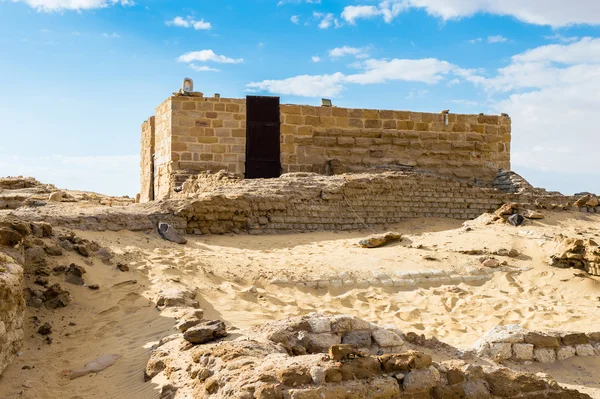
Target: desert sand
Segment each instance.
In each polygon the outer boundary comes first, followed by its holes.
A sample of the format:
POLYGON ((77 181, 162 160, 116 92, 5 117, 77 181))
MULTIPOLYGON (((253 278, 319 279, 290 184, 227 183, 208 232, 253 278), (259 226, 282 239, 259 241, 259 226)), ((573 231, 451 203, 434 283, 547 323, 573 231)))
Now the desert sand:
MULTIPOLYGON (((393 324, 403 332, 411 331, 432 336, 460 348, 468 348, 488 330, 498 325, 518 324, 530 329, 555 329, 581 331, 600 331, 600 278, 588 276, 577 270, 552 268, 546 263, 547 249, 556 233, 591 238, 600 236, 600 215, 546 211, 546 219, 515 227, 505 224, 485 225, 470 221, 466 230, 462 222, 443 219, 412 219, 388 229, 402 233, 403 240, 377 249, 360 248, 357 242, 373 231, 312 233, 257 236, 240 234, 191 237, 185 246, 163 241, 157 233, 75 231, 78 236, 94 241, 115 252, 117 260, 128 265, 131 270, 124 272, 93 257, 85 259, 73 252, 51 259, 51 266, 74 263, 86 267, 86 284, 99 284, 100 290, 66 284, 74 299, 67 308, 52 310, 27 308, 25 345, 21 354, 0 378, 1 398, 158 398, 157 384, 144 382, 143 374, 150 350, 162 337, 174 333, 174 320, 168 311, 160 312, 153 303, 161 292, 172 290, 193 290, 207 319, 222 319, 231 330, 251 327, 269 321, 316 311, 332 314, 350 314, 378 324, 393 324), (481 280, 444 284, 422 282, 400 287, 375 284, 373 279, 402 273, 438 271, 468 275, 481 267, 479 256, 459 253, 468 250, 496 251, 515 249, 521 254, 515 258, 495 256, 508 262, 481 280), (99 356, 107 354, 121 355, 114 365, 101 372, 70 380, 69 370, 78 369, 99 356), (43 322, 51 324, 53 341, 50 345, 36 331, 43 322), (357 282, 350 287, 336 282, 345 279, 357 282)), ((548 373, 560 383, 600 399, 600 384, 594 371, 600 369, 600 356, 585 358, 575 358, 551 365, 529 364, 513 365, 520 370, 548 373)))

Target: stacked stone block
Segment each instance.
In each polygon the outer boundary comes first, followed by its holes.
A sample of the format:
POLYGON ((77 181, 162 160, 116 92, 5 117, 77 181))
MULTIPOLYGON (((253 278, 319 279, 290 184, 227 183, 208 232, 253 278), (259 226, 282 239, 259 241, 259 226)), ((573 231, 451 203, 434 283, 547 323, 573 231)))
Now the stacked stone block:
MULTIPOLYGON (((403 165, 414 166, 443 175, 470 181, 492 182, 499 168, 510 169, 511 120, 506 116, 420 113, 416 112, 291 105, 280 105, 281 134, 280 143, 282 172, 308 172, 327 173, 328 161, 336 159, 353 171, 359 171, 381 165, 403 165)), ((246 151, 246 99, 193 96, 172 96, 156 109, 154 149, 149 131, 150 120, 142 126, 142 201, 146 201, 149 181, 148 152, 155 154, 158 169, 155 179, 155 199, 169 198, 176 187, 189 176, 202 171, 226 171, 241 174, 245 173, 246 151)))
POLYGON ((155 152, 155 117, 153 116, 142 124, 141 151, 141 161, 140 163, 141 177, 140 202, 146 202, 153 200, 152 173, 152 158, 155 152))
POLYGON ((512 360, 517 361, 534 361, 542 363, 550 363, 567 359, 574 356, 600 356, 600 332, 585 333, 577 332, 565 332, 561 331, 551 332, 528 331, 517 325, 495 327, 474 344, 474 348, 480 356, 488 357, 496 361, 512 360))
POLYGON ((499 168, 510 169, 511 120, 506 116, 418 113, 418 112, 290 105, 281 105, 282 161, 284 172, 310 172, 325 173, 327 160, 337 159, 354 171, 381 165, 397 164, 415 166, 444 175, 467 179, 478 179, 490 183, 499 168))

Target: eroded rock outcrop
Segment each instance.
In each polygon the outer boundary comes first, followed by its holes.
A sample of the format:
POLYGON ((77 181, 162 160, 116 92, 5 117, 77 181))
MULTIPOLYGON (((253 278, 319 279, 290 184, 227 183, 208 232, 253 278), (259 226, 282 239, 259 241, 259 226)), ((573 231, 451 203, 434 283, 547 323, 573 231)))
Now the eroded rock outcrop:
POLYGON ((583 270, 592 275, 600 276, 600 248, 597 242, 591 239, 587 239, 568 237, 559 234, 555 239, 548 262, 552 266, 563 268, 574 268, 583 270))

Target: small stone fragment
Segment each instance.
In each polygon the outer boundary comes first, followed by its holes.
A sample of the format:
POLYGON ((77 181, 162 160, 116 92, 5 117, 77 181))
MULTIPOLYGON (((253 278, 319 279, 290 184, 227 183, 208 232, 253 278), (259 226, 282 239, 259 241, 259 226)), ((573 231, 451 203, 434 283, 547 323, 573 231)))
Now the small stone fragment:
POLYGON ((193 344, 202 344, 213 341, 220 338, 224 337, 228 335, 225 324, 219 320, 215 320, 203 323, 190 328, 184 333, 184 339, 189 342, 193 344))
POLYGON ((62 202, 63 198, 63 192, 61 191, 55 191, 50 194, 48 200, 51 202, 62 202))
POLYGON ((126 272, 130 270, 128 265, 119 262, 118 264, 117 262, 117 267, 120 271, 125 272, 126 272))
POLYGON ((44 323, 43 325, 39 327, 38 332, 41 335, 48 335, 52 333, 52 328, 50 324, 48 323, 44 323))
POLYGON ((79 285, 84 285, 85 283, 83 276, 86 272, 84 268, 75 264, 71 264, 66 270, 65 275, 65 281, 72 284, 79 285))
POLYGON ((179 244, 186 244, 187 240, 171 226, 169 224, 160 222, 158 225, 158 232, 161 237, 166 240, 179 244))
POLYGON ((374 235, 366 238, 360 241, 359 245, 364 248, 375 248, 383 246, 389 242, 396 241, 401 239, 401 234, 393 232, 389 232, 381 235, 374 235))
POLYGON ((521 225, 524 221, 524 217, 518 214, 515 214, 508 217, 508 222, 512 225, 516 227, 521 225))

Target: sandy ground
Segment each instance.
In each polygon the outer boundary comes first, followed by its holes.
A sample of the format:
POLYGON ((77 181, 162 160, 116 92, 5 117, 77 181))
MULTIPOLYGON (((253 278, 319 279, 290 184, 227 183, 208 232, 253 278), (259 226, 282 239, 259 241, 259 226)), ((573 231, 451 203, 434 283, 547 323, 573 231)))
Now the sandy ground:
MULTIPOLYGON (((263 236, 236 235, 191 237, 187 245, 181 246, 163 241, 156 234, 124 232, 76 232, 82 237, 94 240, 114 250, 132 270, 124 273, 98 261, 86 266, 81 257, 73 254, 53 261, 57 264, 77 263, 87 268, 86 282, 101 285, 100 291, 94 292, 84 287, 67 286, 76 299, 67 308, 54 311, 28 309, 27 338, 23 353, 0 379, 0 398, 158 398, 156 387, 143 381, 143 373, 150 346, 161 338, 174 332, 172 319, 160 315, 150 301, 160 290, 187 287, 195 289, 206 318, 221 318, 231 327, 244 328, 280 318, 308 313, 314 311, 351 314, 381 324, 394 324, 402 330, 432 335, 457 347, 466 348, 492 327, 502 324, 522 324, 525 328, 600 331, 600 278, 576 276, 577 271, 551 268, 544 263, 546 251, 553 236, 558 233, 583 237, 597 237, 600 232, 600 215, 547 212, 547 219, 516 228, 506 225, 475 226, 468 233, 457 220, 416 219, 388 228, 405 235, 401 242, 377 249, 361 249, 356 243, 371 231, 337 233, 332 232, 263 236), (479 265, 478 256, 459 254, 460 250, 484 249, 494 251, 502 248, 518 250, 522 255, 517 259, 497 257, 510 265, 482 282, 439 286, 422 284, 408 287, 333 287, 318 289, 297 285, 272 285, 273 280, 301 281, 338 279, 343 272, 356 280, 372 278, 379 273, 390 275, 400 271, 444 270, 458 274, 479 265), (63 376, 62 370, 81 367, 101 354, 118 354, 123 357, 105 371, 71 381, 63 376), (49 346, 38 333, 33 316, 52 325, 54 342, 49 346), (23 370, 23 365, 35 368, 23 370)), ((542 371, 552 375, 562 384, 581 389, 600 399, 600 385, 596 378, 600 357, 573 359, 550 366, 534 365, 515 367, 536 372, 542 371)))

